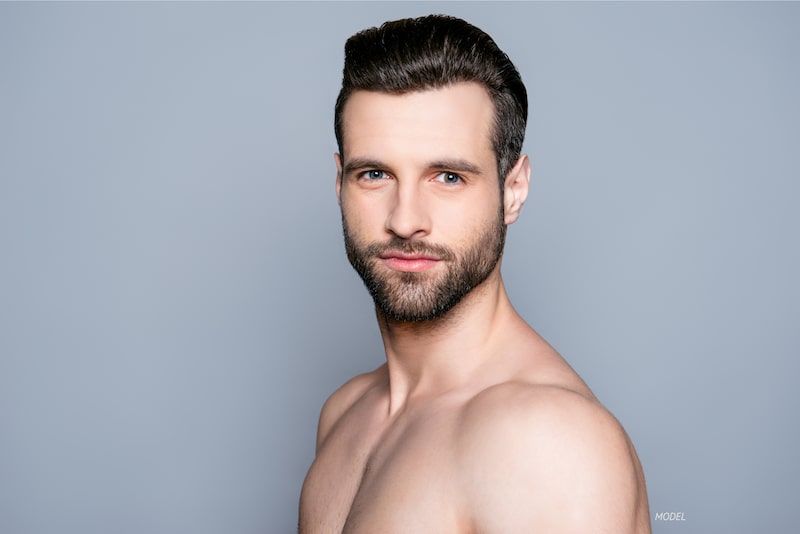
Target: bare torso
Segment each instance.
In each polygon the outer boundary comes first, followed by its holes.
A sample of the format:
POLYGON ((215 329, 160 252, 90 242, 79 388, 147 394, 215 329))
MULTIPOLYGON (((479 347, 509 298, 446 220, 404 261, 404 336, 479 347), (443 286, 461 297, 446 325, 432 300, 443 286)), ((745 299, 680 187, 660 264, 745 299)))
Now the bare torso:
POLYGON ((384 373, 377 372, 371 376, 362 377, 365 384, 353 384, 364 390, 357 400, 341 417, 323 443, 307 479, 304 495, 304 520, 307 513, 309 532, 405 532, 414 531, 463 532, 456 493, 450 486, 454 470, 451 446, 454 440, 460 403, 453 399, 438 399, 425 406, 388 417, 388 395, 377 376, 384 373))
MULTIPOLYGON (((481 487, 481 471, 475 467, 475 455, 492 456, 483 442, 492 435, 503 441, 503 432, 492 428, 493 421, 511 404, 547 407, 561 397, 570 396, 607 415, 582 381, 557 354, 539 338, 532 354, 520 354, 507 358, 508 365, 495 367, 480 378, 443 394, 413 398, 394 414, 390 413, 389 375, 385 365, 375 371, 355 378, 334 394, 328 402, 321 417, 317 456, 306 478, 301 499, 300 530, 301 534, 358 533, 465 533, 491 531, 476 521, 474 500, 482 491, 468 488, 481 487)), ((645 497, 637 504, 642 523, 648 520, 647 503, 645 497)), ((634 456, 636 475, 641 478, 641 470, 634 456)), ((486 491, 503 493, 504 489, 487 487, 486 491)))

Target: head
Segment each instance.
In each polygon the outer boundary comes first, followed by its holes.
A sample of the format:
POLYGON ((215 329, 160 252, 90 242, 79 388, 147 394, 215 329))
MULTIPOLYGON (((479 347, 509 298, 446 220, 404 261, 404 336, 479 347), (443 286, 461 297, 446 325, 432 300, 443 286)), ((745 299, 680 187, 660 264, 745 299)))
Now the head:
POLYGON ((336 104, 335 128, 339 150, 337 157, 337 194, 341 205, 347 255, 385 317, 400 322, 423 322, 443 317, 477 287, 499 271, 507 225, 515 220, 526 196, 529 173, 527 158, 519 155, 523 139, 527 109, 526 91, 514 66, 486 33, 456 18, 433 16, 392 22, 354 35, 346 44, 343 86, 336 104))
POLYGON ((491 142, 495 155, 500 186, 520 155, 524 139, 528 109, 527 92, 519 73, 509 58, 485 32, 461 19, 442 15, 432 15, 423 17, 386 22, 382 25, 364 30, 350 37, 345 44, 345 58, 342 86, 335 105, 334 129, 340 155, 344 158, 342 111, 354 91, 372 91, 393 94, 401 94, 445 87, 460 82, 474 82, 484 87, 492 100, 494 111, 491 142))

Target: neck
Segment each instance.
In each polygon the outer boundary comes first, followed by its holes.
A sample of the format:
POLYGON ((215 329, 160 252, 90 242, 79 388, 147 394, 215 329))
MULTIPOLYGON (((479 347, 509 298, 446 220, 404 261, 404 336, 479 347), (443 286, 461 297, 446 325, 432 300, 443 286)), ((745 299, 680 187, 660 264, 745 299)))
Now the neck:
POLYGON ((505 337, 504 332, 517 320, 521 321, 509 301, 498 269, 444 316, 434 320, 420 323, 395 322, 388 319, 378 309, 377 316, 386 353, 390 394, 390 412, 394 413, 402 409, 411 398, 440 394, 460 387, 480 376, 482 371, 497 353, 505 337))

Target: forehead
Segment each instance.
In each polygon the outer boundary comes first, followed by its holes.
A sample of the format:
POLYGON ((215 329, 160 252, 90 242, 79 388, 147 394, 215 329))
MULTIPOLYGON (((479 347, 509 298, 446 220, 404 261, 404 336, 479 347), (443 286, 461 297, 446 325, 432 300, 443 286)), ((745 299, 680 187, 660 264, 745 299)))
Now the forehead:
POLYGON ((469 159, 494 157, 491 142, 491 134, 494 116, 494 106, 486 88, 476 83, 458 83, 446 87, 402 94, 395 94, 367 91, 356 91, 349 97, 342 114, 344 158, 368 156, 376 157, 395 154, 399 157, 417 157, 421 158, 454 157, 469 159))

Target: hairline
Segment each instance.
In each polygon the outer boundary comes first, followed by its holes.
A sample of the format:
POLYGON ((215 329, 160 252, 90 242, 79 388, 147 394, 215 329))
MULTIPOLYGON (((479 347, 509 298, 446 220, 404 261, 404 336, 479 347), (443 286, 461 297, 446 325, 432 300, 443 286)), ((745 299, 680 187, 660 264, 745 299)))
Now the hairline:
MULTIPOLYGON (((343 164, 346 157, 344 150, 344 114, 348 103, 353 95, 360 92, 401 96, 406 95, 441 90, 460 84, 473 84, 481 87, 489 99, 492 110, 492 118, 489 125, 488 136, 489 145, 495 160, 494 171, 497 175, 501 191, 504 183, 505 176, 501 176, 501 159, 496 142, 499 137, 499 112, 496 102, 497 95, 491 88, 481 81, 468 79, 457 80, 442 84, 432 84, 405 90, 394 90, 368 89, 356 87, 347 89, 342 88, 337 102, 338 120, 334 122, 339 131, 338 150, 343 164)), ((506 172, 510 171, 510 167, 506 172)))

